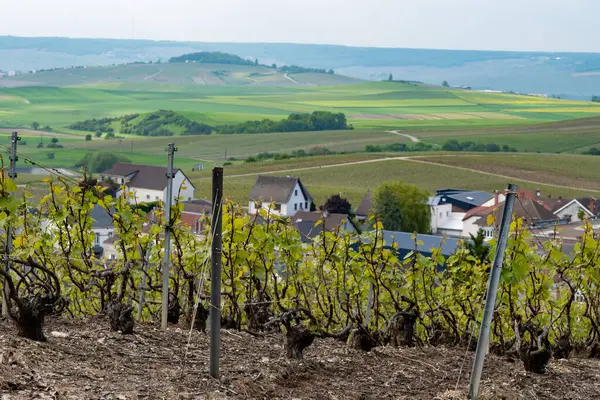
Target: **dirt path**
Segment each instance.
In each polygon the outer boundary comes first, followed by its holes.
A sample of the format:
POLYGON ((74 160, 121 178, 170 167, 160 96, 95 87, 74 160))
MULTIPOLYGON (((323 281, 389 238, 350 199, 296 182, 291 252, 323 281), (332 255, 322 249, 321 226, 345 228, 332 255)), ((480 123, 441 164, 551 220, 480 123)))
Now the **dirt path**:
POLYGON ((408 134, 402 133, 398 130, 393 130, 395 131, 387 131, 385 132, 390 133, 402 136, 407 138, 411 140, 411 142, 418 143, 416 142, 420 142, 420 139, 408 134))
MULTIPOLYGON (((20 338, 10 321, 0 321, 0 398, 14 400, 36 399, 125 400, 148 399, 212 400, 289 399, 350 399, 381 400, 403 399, 420 400, 442 399, 466 400, 473 355, 459 348, 408 348, 378 347, 367 353, 348 349, 344 343, 330 339, 318 339, 304 352, 305 360, 293 362, 285 358, 285 335, 271 334, 256 338, 244 332, 222 330, 220 368, 221 380, 211 379, 208 374, 209 354, 209 335, 194 331, 188 334, 188 325, 172 326, 164 332, 151 324, 136 325, 134 335, 122 335, 108 330, 108 322, 100 317, 88 320, 48 318, 45 327, 48 342, 39 343, 20 338)), ((504 399, 598 399, 600 395, 599 361, 588 359, 551 360, 546 374, 540 375, 525 372, 522 365, 490 354, 486 359, 480 394, 481 400, 504 399)))
MULTIPOLYGON (((466 171, 520 182, 529 183, 542 186, 581 191, 600 193, 600 190, 553 184, 540 182, 506 175, 487 172, 471 168, 462 167, 422 160, 421 158, 429 156, 425 155, 423 156, 415 156, 389 157, 376 159, 323 165, 279 170, 258 172, 252 173, 233 175, 227 175, 227 178, 235 178, 271 174, 285 173, 302 171, 346 166, 391 161, 406 161, 432 165, 449 168, 457 169, 466 171)), ((449 155, 446 157, 457 157, 461 155, 449 155)), ((209 176, 201 179, 211 179, 209 176)))
POLYGON ((300 86, 301 83, 297 81, 292 78, 286 73, 285 72, 284 77, 287 79, 296 84, 299 84, 300 86))
POLYGON ((149 80, 157 76, 163 72, 164 70, 162 67, 159 71, 151 75, 149 75, 145 77, 144 76, 144 80, 149 80))
POLYGON ((582 188, 570 186, 553 184, 540 182, 506 175, 482 171, 477 169, 457 166, 418 159, 418 156, 413 158, 406 158, 407 161, 433 165, 467 171, 501 178, 511 180, 539 185, 564 189, 583 191, 598 193, 600 193, 600 190, 594 189, 582 188))

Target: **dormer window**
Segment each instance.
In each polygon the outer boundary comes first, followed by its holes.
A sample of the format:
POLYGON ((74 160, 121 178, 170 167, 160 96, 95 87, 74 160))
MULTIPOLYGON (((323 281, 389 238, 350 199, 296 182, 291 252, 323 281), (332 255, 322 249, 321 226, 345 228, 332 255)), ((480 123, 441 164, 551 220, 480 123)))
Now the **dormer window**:
POLYGON ((298 196, 298 190, 295 190, 295 196, 298 196))

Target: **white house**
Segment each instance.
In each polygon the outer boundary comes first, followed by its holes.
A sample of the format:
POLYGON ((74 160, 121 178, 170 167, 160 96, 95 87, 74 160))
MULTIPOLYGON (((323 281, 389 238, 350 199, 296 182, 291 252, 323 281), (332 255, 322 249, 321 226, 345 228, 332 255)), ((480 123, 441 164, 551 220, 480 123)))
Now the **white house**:
POLYGON ((103 246, 104 242, 109 239, 113 237, 115 230, 112 219, 108 212, 101 207, 97 205, 90 211, 90 216, 93 220, 92 225, 92 230, 95 234, 94 245, 103 246))
MULTIPOLYGON (((146 202, 161 201, 166 202, 167 194, 167 168, 163 167, 120 163, 116 163, 112 168, 101 173, 101 180, 106 183, 111 181, 120 186, 125 186, 129 190, 135 193, 135 200, 138 202, 146 202)), ((174 169, 173 190, 173 201, 179 196, 181 201, 189 201, 193 199, 195 187, 181 169, 174 169)))
POLYGON ((313 198, 298 178, 288 176, 284 177, 269 176, 259 175, 250 196, 248 211, 251 215, 256 214, 261 207, 266 207, 271 203, 275 203, 273 213, 286 217, 295 215, 299 211, 309 211, 313 200, 313 198))
POLYGON ((569 219, 573 222, 578 222, 582 220, 579 217, 580 211, 583 211, 583 214, 589 218, 594 218, 594 213, 590 210, 588 204, 584 205, 579 199, 573 199, 571 201, 554 211, 554 215, 560 219, 569 219))

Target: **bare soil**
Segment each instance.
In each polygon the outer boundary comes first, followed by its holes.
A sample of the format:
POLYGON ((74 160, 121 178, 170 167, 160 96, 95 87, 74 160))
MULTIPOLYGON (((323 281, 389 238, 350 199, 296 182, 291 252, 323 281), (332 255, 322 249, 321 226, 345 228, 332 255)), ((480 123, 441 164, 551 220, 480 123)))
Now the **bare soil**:
MULTIPOLYGON (((376 348, 367 353, 346 348, 344 344, 333 340, 318 340, 304 352, 305 361, 288 361, 284 356, 284 336, 280 334, 257 338, 237 331, 222 331, 221 361, 221 380, 215 380, 208 376, 208 336, 198 332, 189 333, 188 329, 173 327, 164 332, 152 325, 136 326, 133 336, 110 332, 108 320, 50 320, 46 324, 47 342, 39 343, 16 337, 16 330, 9 321, 0 321, 0 399, 9 399, 247 399, 465 399, 473 354, 459 349, 433 348, 376 348), (455 389, 462 366, 462 374, 457 391, 455 389)), ((544 375, 525 373, 521 363, 490 355, 487 359, 481 387, 481 399, 600 399, 600 361, 581 359, 551 361, 548 372, 544 375)))

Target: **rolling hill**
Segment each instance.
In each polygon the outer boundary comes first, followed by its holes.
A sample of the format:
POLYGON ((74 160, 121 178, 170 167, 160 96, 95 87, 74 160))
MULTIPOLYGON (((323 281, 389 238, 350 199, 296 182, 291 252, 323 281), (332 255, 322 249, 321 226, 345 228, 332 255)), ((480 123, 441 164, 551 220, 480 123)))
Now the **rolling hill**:
MULTIPOLYGON (((244 58, 257 59, 264 64, 289 65, 293 64, 316 68, 333 68, 337 73, 357 78, 377 80, 384 79, 391 73, 398 79, 423 81, 427 83, 438 84, 445 80, 456 86, 469 86, 475 89, 491 89, 516 92, 553 94, 568 98, 590 100, 600 86, 600 54, 590 53, 569 53, 445 50, 352 47, 329 45, 268 43, 212 43, 135 40, 47 38, 29 38, 0 36, 0 70, 27 70, 79 65, 102 66, 140 61, 144 62, 161 60, 166 61, 170 58, 197 51, 220 51, 239 55, 244 58)), ((159 70, 142 71, 142 77, 150 76, 159 70)))

